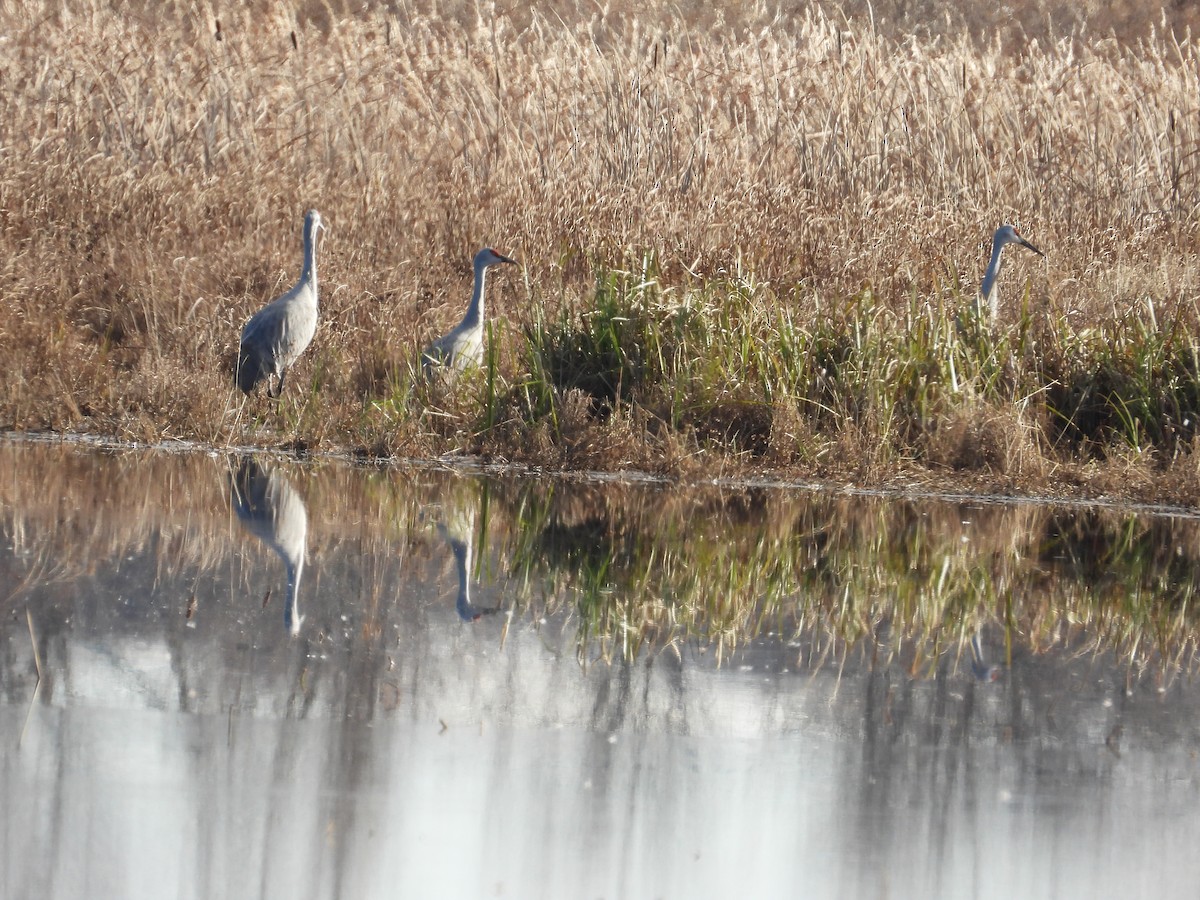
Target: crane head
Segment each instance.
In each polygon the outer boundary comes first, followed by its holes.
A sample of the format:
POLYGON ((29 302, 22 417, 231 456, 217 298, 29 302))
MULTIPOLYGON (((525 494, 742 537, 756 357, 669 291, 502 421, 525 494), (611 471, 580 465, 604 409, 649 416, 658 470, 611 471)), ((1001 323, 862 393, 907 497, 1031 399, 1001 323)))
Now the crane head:
POLYGON ((1000 226, 997 230, 994 237, 994 246, 1001 247, 1010 243, 1014 243, 1033 251, 1039 255, 1044 256, 1045 254, 1022 236, 1021 236, 1016 227, 1010 224, 1005 224, 1000 226))
POLYGON ((320 213, 315 209, 309 209, 306 214, 305 221, 305 231, 311 234, 315 234, 316 229, 325 229, 320 213))
POLYGON ((512 264, 516 265, 516 261, 504 255, 489 247, 485 247, 478 252, 474 259, 474 266, 477 268, 485 268, 494 265, 504 263, 512 264))

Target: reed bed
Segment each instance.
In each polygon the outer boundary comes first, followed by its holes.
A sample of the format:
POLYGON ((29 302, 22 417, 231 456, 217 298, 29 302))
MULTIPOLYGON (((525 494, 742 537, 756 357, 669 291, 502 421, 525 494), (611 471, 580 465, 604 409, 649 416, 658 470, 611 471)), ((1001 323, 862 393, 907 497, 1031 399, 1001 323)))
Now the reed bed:
POLYGON ((380 457, 468 452, 559 468, 645 468, 684 476, 770 471, 862 481, 950 479, 1016 490, 1119 492, 1190 502, 1200 496, 1195 444, 1200 391, 1197 341, 1200 71, 1185 9, 1146 17, 1117 5, 1098 23, 1051 4, 1023 4, 1008 24, 929 13, 917 33, 906 30, 918 7, 808 6, 794 13, 752 4, 725 11, 557 5, 542 11, 475 6, 297 10, 272 0, 234 9, 182 3, 124 11, 84 0, 0 8, 0 357, 0 427, 312 448, 341 447, 380 457), (299 222, 306 206, 318 206, 331 227, 320 251, 322 322, 280 405, 234 395, 231 374, 240 324, 299 274, 299 222), (456 322, 469 294, 469 257, 486 243, 519 257, 523 271, 492 280, 490 357, 483 373, 447 393, 418 378, 417 348, 456 322), (981 319, 975 297, 992 229, 1014 220, 1049 256, 1009 259, 996 323, 981 319))

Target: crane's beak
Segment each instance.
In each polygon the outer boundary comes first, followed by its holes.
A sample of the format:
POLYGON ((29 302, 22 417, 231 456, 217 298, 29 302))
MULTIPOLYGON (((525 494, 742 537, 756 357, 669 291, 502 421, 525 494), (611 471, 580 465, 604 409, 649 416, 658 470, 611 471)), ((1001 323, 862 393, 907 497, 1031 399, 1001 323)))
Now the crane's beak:
POLYGON ((1045 254, 1031 243, 1018 235, 1018 238, 1022 246, 1026 247, 1044 258, 1045 254))
POLYGON ((500 262, 509 264, 518 265, 517 261, 511 258, 502 255, 497 253, 500 262))

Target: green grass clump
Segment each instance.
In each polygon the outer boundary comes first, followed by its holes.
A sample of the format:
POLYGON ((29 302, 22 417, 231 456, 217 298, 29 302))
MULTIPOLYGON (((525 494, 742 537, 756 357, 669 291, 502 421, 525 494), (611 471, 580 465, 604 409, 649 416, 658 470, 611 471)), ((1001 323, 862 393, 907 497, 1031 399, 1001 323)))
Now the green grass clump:
POLYGON ((553 398, 574 390, 588 396, 596 415, 608 415, 618 404, 631 402, 647 384, 656 384, 664 377, 663 336, 659 330, 660 291, 650 272, 644 270, 640 279, 628 271, 607 271, 600 275, 595 292, 585 309, 563 305, 556 320, 548 322, 540 317, 524 328, 530 377, 525 386, 537 400, 529 406, 533 416, 553 414, 553 398))
POLYGON ((1046 404, 1053 414, 1052 438, 1087 451, 1102 453, 1116 443, 1135 449, 1156 451, 1167 459, 1189 450, 1197 434, 1197 417, 1200 412, 1200 349, 1193 328, 1178 321, 1160 330, 1150 313, 1147 317, 1128 315, 1115 327, 1069 336, 1059 354, 1041 374, 1049 386, 1046 404))
POLYGON ((584 302, 561 305, 553 317, 543 304, 508 342, 493 340, 481 400, 460 410, 473 422, 473 449, 544 463, 547 444, 522 447, 522 436, 540 427, 550 447, 579 442, 581 433, 632 438, 624 430, 632 420, 679 456, 719 454, 753 468, 805 465, 841 453, 844 471, 885 472, 908 466, 1005 474, 1042 472, 1065 459, 1102 460, 1131 452, 1155 454, 1163 467, 1191 451, 1199 396, 1196 342, 1178 320, 1166 329, 1135 315, 1110 328, 1075 330, 1066 318, 1034 313, 1027 293, 1015 321, 991 323, 977 301, 953 288, 928 298, 911 293, 906 309, 895 310, 868 288, 837 304, 818 294, 779 297, 773 287, 740 272, 666 287, 653 259, 646 257, 635 267, 600 271, 584 302), (521 364, 507 369, 497 357, 501 347, 521 364), (814 310, 806 322, 798 322, 792 310, 798 306, 814 310))

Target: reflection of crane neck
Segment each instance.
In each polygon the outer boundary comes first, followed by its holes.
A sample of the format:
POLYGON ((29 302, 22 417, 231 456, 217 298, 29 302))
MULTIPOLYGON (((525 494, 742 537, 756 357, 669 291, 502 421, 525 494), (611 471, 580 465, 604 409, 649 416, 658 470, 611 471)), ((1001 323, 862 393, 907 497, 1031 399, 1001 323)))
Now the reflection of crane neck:
POLYGON ((303 555, 296 562, 284 557, 287 580, 284 614, 285 628, 293 636, 298 634, 303 617, 299 614, 297 605, 299 588, 304 562, 303 555))
POLYGON ((455 557, 458 580, 458 593, 456 603, 456 609, 461 618, 468 621, 477 617, 471 604, 469 587, 470 583, 471 546, 468 542, 452 539, 451 544, 452 550, 455 557))
POLYGON ((1001 670, 999 666, 989 665, 985 655, 979 631, 970 640, 971 656, 971 665, 972 673, 977 680, 985 682, 995 682, 1000 676, 1001 670))
POLYGON ((462 326, 473 328, 481 324, 484 313, 484 301, 487 266, 482 263, 475 263, 473 292, 470 304, 462 321, 462 326))

